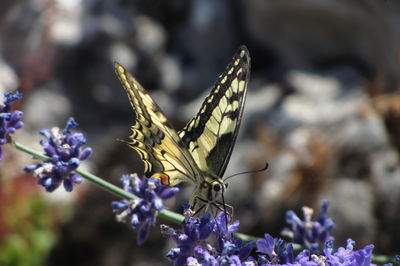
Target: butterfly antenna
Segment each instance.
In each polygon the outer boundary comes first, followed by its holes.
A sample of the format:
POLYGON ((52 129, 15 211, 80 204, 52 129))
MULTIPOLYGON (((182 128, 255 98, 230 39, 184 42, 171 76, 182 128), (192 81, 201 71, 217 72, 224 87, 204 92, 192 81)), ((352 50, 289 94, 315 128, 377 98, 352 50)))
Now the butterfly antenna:
POLYGON ((116 141, 121 142, 127 144, 131 143, 130 142, 125 140, 122 140, 117 138, 116 141))
POLYGON ((225 178, 224 181, 225 181, 235 176, 241 175, 243 174, 254 173, 261 172, 267 170, 269 166, 268 162, 266 162, 266 164, 262 169, 249 171, 242 172, 240 173, 234 174, 225 178))

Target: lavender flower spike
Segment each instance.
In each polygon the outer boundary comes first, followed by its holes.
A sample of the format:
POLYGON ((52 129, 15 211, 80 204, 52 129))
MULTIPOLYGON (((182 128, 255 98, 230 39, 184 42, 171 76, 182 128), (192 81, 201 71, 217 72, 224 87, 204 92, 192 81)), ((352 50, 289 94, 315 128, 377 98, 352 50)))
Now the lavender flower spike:
POLYGON ((139 229, 138 236, 138 241, 139 245, 143 244, 146 239, 148 238, 150 230, 150 226, 155 223, 157 213, 164 208, 163 201, 164 200, 173 196, 179 191, 179 188, 162 185, 159 179, 147 178, 145 177, 141 179, 136 175, 123 175, 121 178, 124 190, 139 197, 135 200, 124 200, 112 202, 112 206, 117 216, 117 220, 124 222, 129 221, 134 229, 139 229))
POLYGON ((353 251, 353 247, 355 243, 352 239, 348 239, 346 248, 342 247, 339 247, 336 252, 333 252, 333 241, 331 240, 327 241, 325 245, 324 254, 326 258, 326 262, 330 265, 372 265, 371 262, 372 252, 375 245, 368 245, 363 248, 359 250, 353 251))
MULTIPOLYGON (((312 249, 305 247, 300 253, 294 252, 293 245, 285 243, 283 240, 274 238, 268 234, 265 234, 264 239, 257 239, 255 248, 252 242, 244 245, 240 239, 234 237, 234 235, 240 223, 236 222, 226 225, 227 220, 224 213, 220 213, 215 219, 211 219, 209 214, 200 218, 190 217, 186 217, 181 230, 176 230, 166 225, 161 225, 161 231, 164 236, 171 237, 176 244, 176 247, 169 250, 166 257, 177 266, 190 265, 211 265, 215 266, 230 265, 241 265, 251 266, 261 265, 265 266, 280 265, 285 266, 298 265, 311 266, 332 265, 336 266, 343 265, 372 265, 371 260, 373 245, 368 245, 362 249, 353 251, 355 243, 353 240, 349 239, 346 246, 334 250, 334 242, 331 237, 327 237, 328 239, 320 249, 312 249)), ((296 226, 301 225, 298 229, 305 229, 303 235, 307 236, 310 229, 331 228, 332 222, 327 216, 327 202, 323 202, 321 213, 317 216, 317 222, 311 221, 311 216, 306 208, 307 214, 305 223, 292 213, 289 221, 296 226)), ((323 235, 325 238, 324 230, 316 230, 312 236, 315 237, 323 235)))
POLYGON ((320 244, 322 244, 329 240, 333 240, 333 238, 330 234, 334 227, 334 223, 332 219, 327 216, 327 209, 329 205, 328 201, 323 201, 321 205, 321 211, 314 222, 312 218, 314 211, 313 209, 307 207, 303 207, 303 212, 304 220, 302 220, 292 211, 288 211, 286 214, 286 221, 290 226, 290 228, 283 230, 282 234, 290 238, 294 242, 303 245, 309 249, 313 252, 316 252, 318 249, 320 244))
POLYGON ((17 111, 10 112, 11 107, 10 103, 14 101, 22 98, 22 94, 18 91, 14 93, 5 93, 4 98, 3 104, 0 104, 0 161, 3 159, 3 152, 1 146, 7 143, 9 135, 13 133, 18 129, 23 128, 23 123, 21 120, 23 116, 23 112, 17 110, 17 111))
POLYGON ((178 246, 170 250, 167 254, 168 259, 178 266, 183 265, 256 265, 254 260, 249 255, 253 248, 253 243, 249 243, 245 246, 240 239, 235 239, 232 234, 236 232, 239 224, 237 221, 226 226, 226 214, 222 212, 215 219, 211 219, 209 213, 200 218, 187 217, 182 225, 182 232, 165 225, 161 225, 161 231, 164 236, 171 237, 178 246))
POLYGON ((57 127, 50 129, 44 129, 39 132, 47 139, 39 141, 44 150, 44 154, 50 158, 50 160, 40 164, 25 166, 24 171, 31 172, 38 178, 38 183, 44 187, 49 192, 53 191, 63 183, 65 190, 69 192, 73 191, 73 185, 81 183, 84 179, 73 171, 79 167, 81 161, 89 157, 92 151, 90 147, 82 148, 82 146, 86 144, 86 139, 82 133, 72 133, 70 129, 75 129, 78 125, 72 117, 68 121, 64 130, 57 127))

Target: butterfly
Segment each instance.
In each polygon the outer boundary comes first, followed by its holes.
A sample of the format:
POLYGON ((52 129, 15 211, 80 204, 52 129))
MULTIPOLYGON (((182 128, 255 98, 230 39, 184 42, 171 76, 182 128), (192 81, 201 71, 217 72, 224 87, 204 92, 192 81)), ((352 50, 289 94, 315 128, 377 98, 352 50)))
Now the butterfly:
POLYGON ((128 95, 131 104, 136 114, 136 118, 128 144, 132 148, 138 153, 145 166, 144 175, 150 178, 159 178, 162 184, 173 186, 183 182, 188 182, 194 184, 193 194, 189 202, 194 215, 210 212, 215 216, 218 211, 226 211, 230 206, 218 200, 222 196, 227 187, 222 178, 227 166, 237 137, 243 111, 250 71, 250 57, 246 46, 241 46, 235 54, 231 61, 215 83, 211 92, 205 99, 197 115, 187 123, 185 127, 178 132, 171 125, 165 115, 150 95, 126 69, 119 64, 115 63, 116 73, 128 95))

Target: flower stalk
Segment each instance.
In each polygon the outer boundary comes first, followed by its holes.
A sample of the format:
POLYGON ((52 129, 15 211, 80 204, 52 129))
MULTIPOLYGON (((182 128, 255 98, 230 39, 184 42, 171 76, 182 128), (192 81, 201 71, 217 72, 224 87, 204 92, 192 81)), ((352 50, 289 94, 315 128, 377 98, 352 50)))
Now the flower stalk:
MULTIPOLYGON (((132 200, 138 199, 136 196, 106 181, 99 177, 78 168, 75 172, 96 185, 105 190, 112 193, 117 196, 123 199, 132 200)), ((35 158, 40 160, 47 161, 51 160, 51 158, 36 151, 16 141, 12 140, 11 143, 15 148, 21 151, 31 155, 35 158)), ((158 216, 171 222, 177 224, 181 224, 184 220, 184 216, 166 209, 164 209, 159 212, 158 216)), ((391 262, 395 262, 393 257, 389 256, 374 254, 371 259, 371 262, 381 264, 391 262)), ((237 238, 241 239, 244 243, 251 242, 255 242, 261 238, 241 233, 235 232, 234 235, 237 238)), ((304 247, 298 244, 292 244, 294 253, 301 251, 304 247)))
MULTIPOLYGON (((135 195, 128 192, 119 187, 112 184, 97 176, 85 171, 78 168, 75 172, 96 185, 105 190, 112 193, 117 196, 123 199, 132 200, 138 199, 135 195)), ((31 155, 37 159, 45 161, 51 160, 49 157, 38 152, 18 142, 13 140, 11 144, 19 150, 31 155)), ((158 216, 176 224, 181 224, 184 220, 184 216, 178 213, 165 209, 164 209, 159 212, 158 216)), ((256 241, 258 238, 256 237, 236 232, 235 237, 239 238, 246 242, 256 241)), ((300 249, 301 248, 299 245, 295 245, 300 249)))
MULTIPOLYGON (((78 168, 75 172, 96 185, 105 190, 112 193, 117 196, 121 198, 129 200, 134 200, 138 198, 135 195, 128 192, 119 187, 112 184, 99 177, 78 168)), ((12 145, 18 149, 26 153, 31 155, 36 158, 45 161, 49 161, 51 158, 36 151, 24 145, 13 140, 12 145)), ((159 217, 166 219, 176 224, 180 224, 184 219, 183 215, 164 209, 159 212, 159 217)))

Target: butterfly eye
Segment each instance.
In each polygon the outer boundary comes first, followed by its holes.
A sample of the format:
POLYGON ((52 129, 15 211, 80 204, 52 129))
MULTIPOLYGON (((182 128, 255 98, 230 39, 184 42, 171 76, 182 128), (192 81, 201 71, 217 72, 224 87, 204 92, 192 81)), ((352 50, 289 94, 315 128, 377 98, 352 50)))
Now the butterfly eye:
POLYGON ((219 192, 221 189, 221 185, 219 184, 214 184, 213 188, 215 190, 213 191, 219 192))

